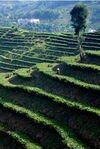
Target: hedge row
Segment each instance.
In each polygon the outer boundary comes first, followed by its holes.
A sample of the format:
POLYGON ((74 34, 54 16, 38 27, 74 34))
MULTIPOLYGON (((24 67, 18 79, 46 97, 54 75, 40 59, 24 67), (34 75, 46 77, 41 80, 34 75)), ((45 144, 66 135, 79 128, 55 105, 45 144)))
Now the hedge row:
MULTIPOLYGON (((14 71, 14 75, 15 74, 20 77, 26 79, 30 79, 31 77, 31 70, 29 69, 21 68, 23 69, 18 69, 14 71)), ((32 66, 32 68, 33 68, 33 67, 32 66)))
POLYGON ((78 140, 76 136, 71 129, 67 128, 67 126, 65 126, 55 120, 49 119, 51 118, 46 117, 41 114, 34 112, 24 108, 17 105, 15 105, 9 102, 3 101, 5 100, 0 100, 0 103, 3 107, 15 112, 21 115, 24 115, 28 118, 32 120, 33 120, 34 123, 43 125, 47 127, 49 127, 55 129, 57 133, 61 136, 62 140, 62 141, 66 146, 66 148, 71 148, 71 147, 75 149, 88 149, 88 147, 83 144, 82 143, 80 140, 78 140))
POLYGON ((47 42, 46 44, 53 46, 64 47, 68 47, 68 46, 67 42, 66 44, 57 43, 47 42))
POLYGON ((41 146, 36 143, 35 143, 26 135, 18 131, 13 131, 4 124, 2 123, 0 123, 0 131, 4 131, 2 132, 6 134, 9 136, 17 142, 21 144, 23 148, 28 149, 43 149, 41 146))
POLYGON ((84 36, 91 38, 100 38, 100 34, 92 33, 86 33, 88 34, 84 34, 84 36))
POLYGON ((0 66, 0 70, 6 72, 4 71, 9 72, 14 71, 16 69, 7 68, 9 67, 4 67, 0 66))
POLYGON ((0 67, 4 68, 2 67, 13 69, 26 68, 28 68, 28 66, 20 65, 18 65, 7 63, 0 61, 0 67))
POLYGON ((83 45, 83 50, 85 48, 87 50, 100 50, 100 47, 92 46, 83 45))
POLYGON ((20 45, 19 47, 19 45, 15 47, 14 45, 12 46, 8 45, 10 46, 4 45, 0 45, 0 49, 11 50, 16 48, 17 49, 22 49, 29 48, 26 46, 24 46, 20 45))
POLYGON ((87 38, 89 37, 85 38, 85 41, 90 42, 100 43, 100 39, 96 38, 87 38))
POLYGON ((98 85, 88 84, 79 80, 75 79, 74 78, 65 76, 57 75, 56 72, 55 72, 50 69, 49 70, 48 64, 50 63, 45 63, 47 64, 44 63, 42 64, 36 64, 37 68, 42 72, 45 74, 46 74, 54 78, 55 79, 56 77, 56 79, 61 81, 61 82, 65 81, 63 82, 68 82, 75 85, 76 86, 77 86, 93 91, 94 90, 98 92, 96 93, 100 92, 100 86, 98 85))
POLYGON ((58 40, 52 39, 48 39, 47 44, 48 42, 48 41, 52 43, 53 45, 54 43, 56 44, 60 43, 58 44, 62 45, 60 44, 65 45, 70 45, 77 46, 77 42, 69 41, 58 40))
POLYGON ((69 57, 65 56, 67 57, 62 57, 59 59, 57 60, 60 62, 62 62, 69 66, 70 66, 77 69, 77 68, 81 70, 83 69, 83 70, 96 72, 100 72, 100 66, 90 64, 86 64, 80 63, 75 62, 75 57, 71 56, 72 57, 69 57))
POLYGON ((66 38, 68 37, 64 38, 59 36, 55 37, 53 36, 49 36, 48 39, 49 39, 53 40, 51 39, 57 40, 69 42, 73 42, 76 43, 77 42, 77 38, 76 40, 73 36, 70 38, 66 38))
MULTIPOLYGON (((52 60, 40 58, 27 56, 18 54, 18 53, 11 52, 9 51, 3 50, 0 52, 2 53, 2 52, 3 51, 3 55, 4 53, 5 55, 10 54, 13 59, 17 59, 20 60, 20 59, 27 62, 35 63, 38 62, 36 63, 40 62, 38 63, 43 62, 54 62, 54 60, 52 60)), ((8 55, 8 56, 9 56, 10 55, 8 55)))
POLYGON ((4 56, 0 55, 0 61, 7 63, 16 64, 14 65, 18 65, 22 66, 20 65, 25 66, 30 66, 34 65, 34 63, 28 62, 21 60, 15 59, 11 59, 4 56))
MULTIPOLYGON (((0 74, 0 76, 2 79, 0 82, 0 86, 8 89, 10 88, 11 89, 14 91, 15 91, 19 90, 18 91, 22 90, 27 93, 31 93, 35 95, 35 96, 39 96, 50 100, 52 101, 53 100, 55 102, 63 104, 69 107, 75 108, 83 111, 91 112, 99 116, 100 116, 100 110, 99 108, 91 107, 87 105, 74 101, 70 101, 72 100, 66 98, 66 99, 60 96, 55 95, 47 92, 41 89, 35 87, 31 87, 20 85, 12 85, 12 84, 7 81, 9 80, 5 80, 5 77, 8 75, 6 74, 0 74)), ((43 71, 38 67, 38 68, 43 74, 43 71)))
MULTIPOLYGON (((63 56, 68 55, 66 56, 71 55, 75 54, 74 53, 70 51, 71 52, 66 51, 65 52, 63 51, 62 51, 58 50, 60 51, 51 49, 46 49, 45 52, 42 53, 44 53, 48 55, 48 54, 51 55, 59 56, 63 56)), ((41 53, 41 51, 35 50, 33 51, 36 53, 42 54, 41 53)))
POLYGON ((95 43, 91 42, 86 42, 86 41, 81 44, 84 45, 99 47, 100 45, 100 43, 97 43, 93 42, 95 43))
POLYGON ((68 52, 72 51, 73 51, 73 52, 77 50, 76 48, 65 47, 55 46, 50 45, 46 44, 47 48, 53 49, 59 51, 57 50, 64 51, 70 51, 68 52))
POLYGON ((12 47, 13 46, 14 47, 18 45, 18 46, 22 45, 20 46, 34 46, 34 43, 29 42, 31 43, 27 42, 17 42, 19 43, 15 42, 10 42, 6 41, 8 42, 0 42, 0 45, 4 45, 12 47))
POLYGON ((94 57, 98 57, 99 59, 100 55, 100 51, 92 51, 88 50, 84 53, 86 53, 86 55, 94 57))
MULTIPOLYGON (((96 104, 99 102, 100 90, 100 86, 98 85, 89 84, 79 80, 72 77, 57 75, 55 70, 55 72, 50 69, 52 68, 48 66, 51 64, 47 64, 43 63, 40 65, 41 64, 36 64, 37 67, 41 73, 42 73, 53 80, 58 81, 60 84, 60 82, 65 85, 66 85, 66 88, 75 88, 76 92, 79 92, 80 89, 81 94, 80 96, 80 93, 78 94, 73 98, 72 93, 73 95, 74 89, 67 95, 66 94, 67 99, 68 97, 72 99, 74 102, 75 100, 80 102, 84 101, 83 102, 83 103, 93 106, 93 103, 96 101, 95 105, 96 103, 95 107, 99 107, 99 104, 96 104), (86 95, 87 93, 87 97, 86 95), (91 102, 90 100, 91 98, 91 102), (83 100, 82 99, 83 97, 83 100)), ((53 65, 52 63, 51 65, 53 65)))
POLYGON ((29 40, 34 40, 36 38, 32 39, 34 38, 30 39, 32 38, 28 39, 30 38, 26 39, 26 38, 21 39, 19 38, 20 39, 13 38, 9 38, 5 37, 7 38, 0 38, 0 42, 4 42, 2 43, 7 42, 15 43, 17 42, 21 43, 19 42, 25 43, 31 41, 29 40))

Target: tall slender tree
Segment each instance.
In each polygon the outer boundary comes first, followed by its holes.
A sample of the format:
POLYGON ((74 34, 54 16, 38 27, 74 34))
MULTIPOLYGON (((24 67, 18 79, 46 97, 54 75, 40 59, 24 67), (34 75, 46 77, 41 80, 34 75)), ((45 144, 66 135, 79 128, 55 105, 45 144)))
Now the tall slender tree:
POLYGON ((77 42, 78 40, 78 50, 80 53, 80 60, 82 61, 84 58, 85 52, 84 54, 84 49, 82 47, 82 42, 84 38, 83 38, 81 34, 80 36, 80 32, 85 32, 85 30, 87 26, 87 19, 89 15, 89 11, 88 10, 87 5, 83 4, 76 4, 72 10, 71 10, 70 14, 71 16, 72 26, 75 30, 75 35, 78 35, 77 42))
POLYGON ((71 16, 72 26, 75 30, 75 34, 78 35, 80 35, 78 34, 82 31, 86 31, 85 30, 87 26, 87 19, 89 15, 89 11, 88 10, 87 5, 83 4, 76 4, 73 8, 70 13, 71 16))

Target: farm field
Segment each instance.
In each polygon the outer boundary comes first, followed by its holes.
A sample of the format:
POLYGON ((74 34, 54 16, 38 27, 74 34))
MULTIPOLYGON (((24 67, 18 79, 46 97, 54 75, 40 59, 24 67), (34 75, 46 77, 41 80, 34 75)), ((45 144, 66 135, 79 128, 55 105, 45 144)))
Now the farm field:
POLYGON ((100 40, 100 32, 88 33, 84 33, 85 40, 82 46, 85 51, 85 55, 84 59, 80 62, 79 52, 77 49, 77 37, 71 34, 51 33, 44 33, 34 32, 23 30, 18 28, 14 28, 0 27, 0 149, 69 149, 100 149, 100 40), (59 74, 56 73, 57 68, 61 68, 59 74))

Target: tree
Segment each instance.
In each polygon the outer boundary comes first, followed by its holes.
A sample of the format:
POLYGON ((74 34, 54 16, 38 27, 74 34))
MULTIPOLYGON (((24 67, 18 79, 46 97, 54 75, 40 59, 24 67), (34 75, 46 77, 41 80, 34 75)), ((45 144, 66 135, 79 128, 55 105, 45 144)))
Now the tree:
POLYGON ((88 10, 87 5, 83 4, 76 4, 72 10, 71 10, 70 14, 71 16, 72 26, 75 30, 75 34, 79 36, 79 34, 81 31, 85 31, 85 30, 87 26, 87 19, 89 15, 89 11, 88 10))
POLYGON ((85 53, 83 47, 82 49, 82 44, 85 39, 86 38, 81 35, 79 35, 77 41, 78 39, 78 50, 80 53, 80 57, 81 63, 84 59, 85 53))

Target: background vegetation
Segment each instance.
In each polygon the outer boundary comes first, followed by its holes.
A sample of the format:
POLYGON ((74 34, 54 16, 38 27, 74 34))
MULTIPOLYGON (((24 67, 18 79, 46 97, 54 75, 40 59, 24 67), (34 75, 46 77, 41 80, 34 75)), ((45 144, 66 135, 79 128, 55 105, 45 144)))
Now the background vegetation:
POLYGON ((64 32, 69 31, 67 32, 73 31, 71 27, 70 26, 70 11, 76 3, 83 3, 87 4, 90 12, 90 16, 88 24, 89 24, 87 30, 90 28, 98 30, 99 29, 100 29, 99 21, 100 7, 100 2, 96 1, 90 1, 86 2, 78 1, 74 2, 74 1, 51 1, 35 1, 37 2, 31 1, 23 1, 19 0, 21 1, 8 1, 5 3, 4 1, 0 1, 0 26, 10 26, 15 25, 24 29, 25 29, 42 32, 64 32), (33 18, 38 18, 40 19, 40 23, 39 24, 31 23, 24 24, 18 23, 18 19, 19 19, 21 18, 25 19, 26 18, 30 19, 33 18))

